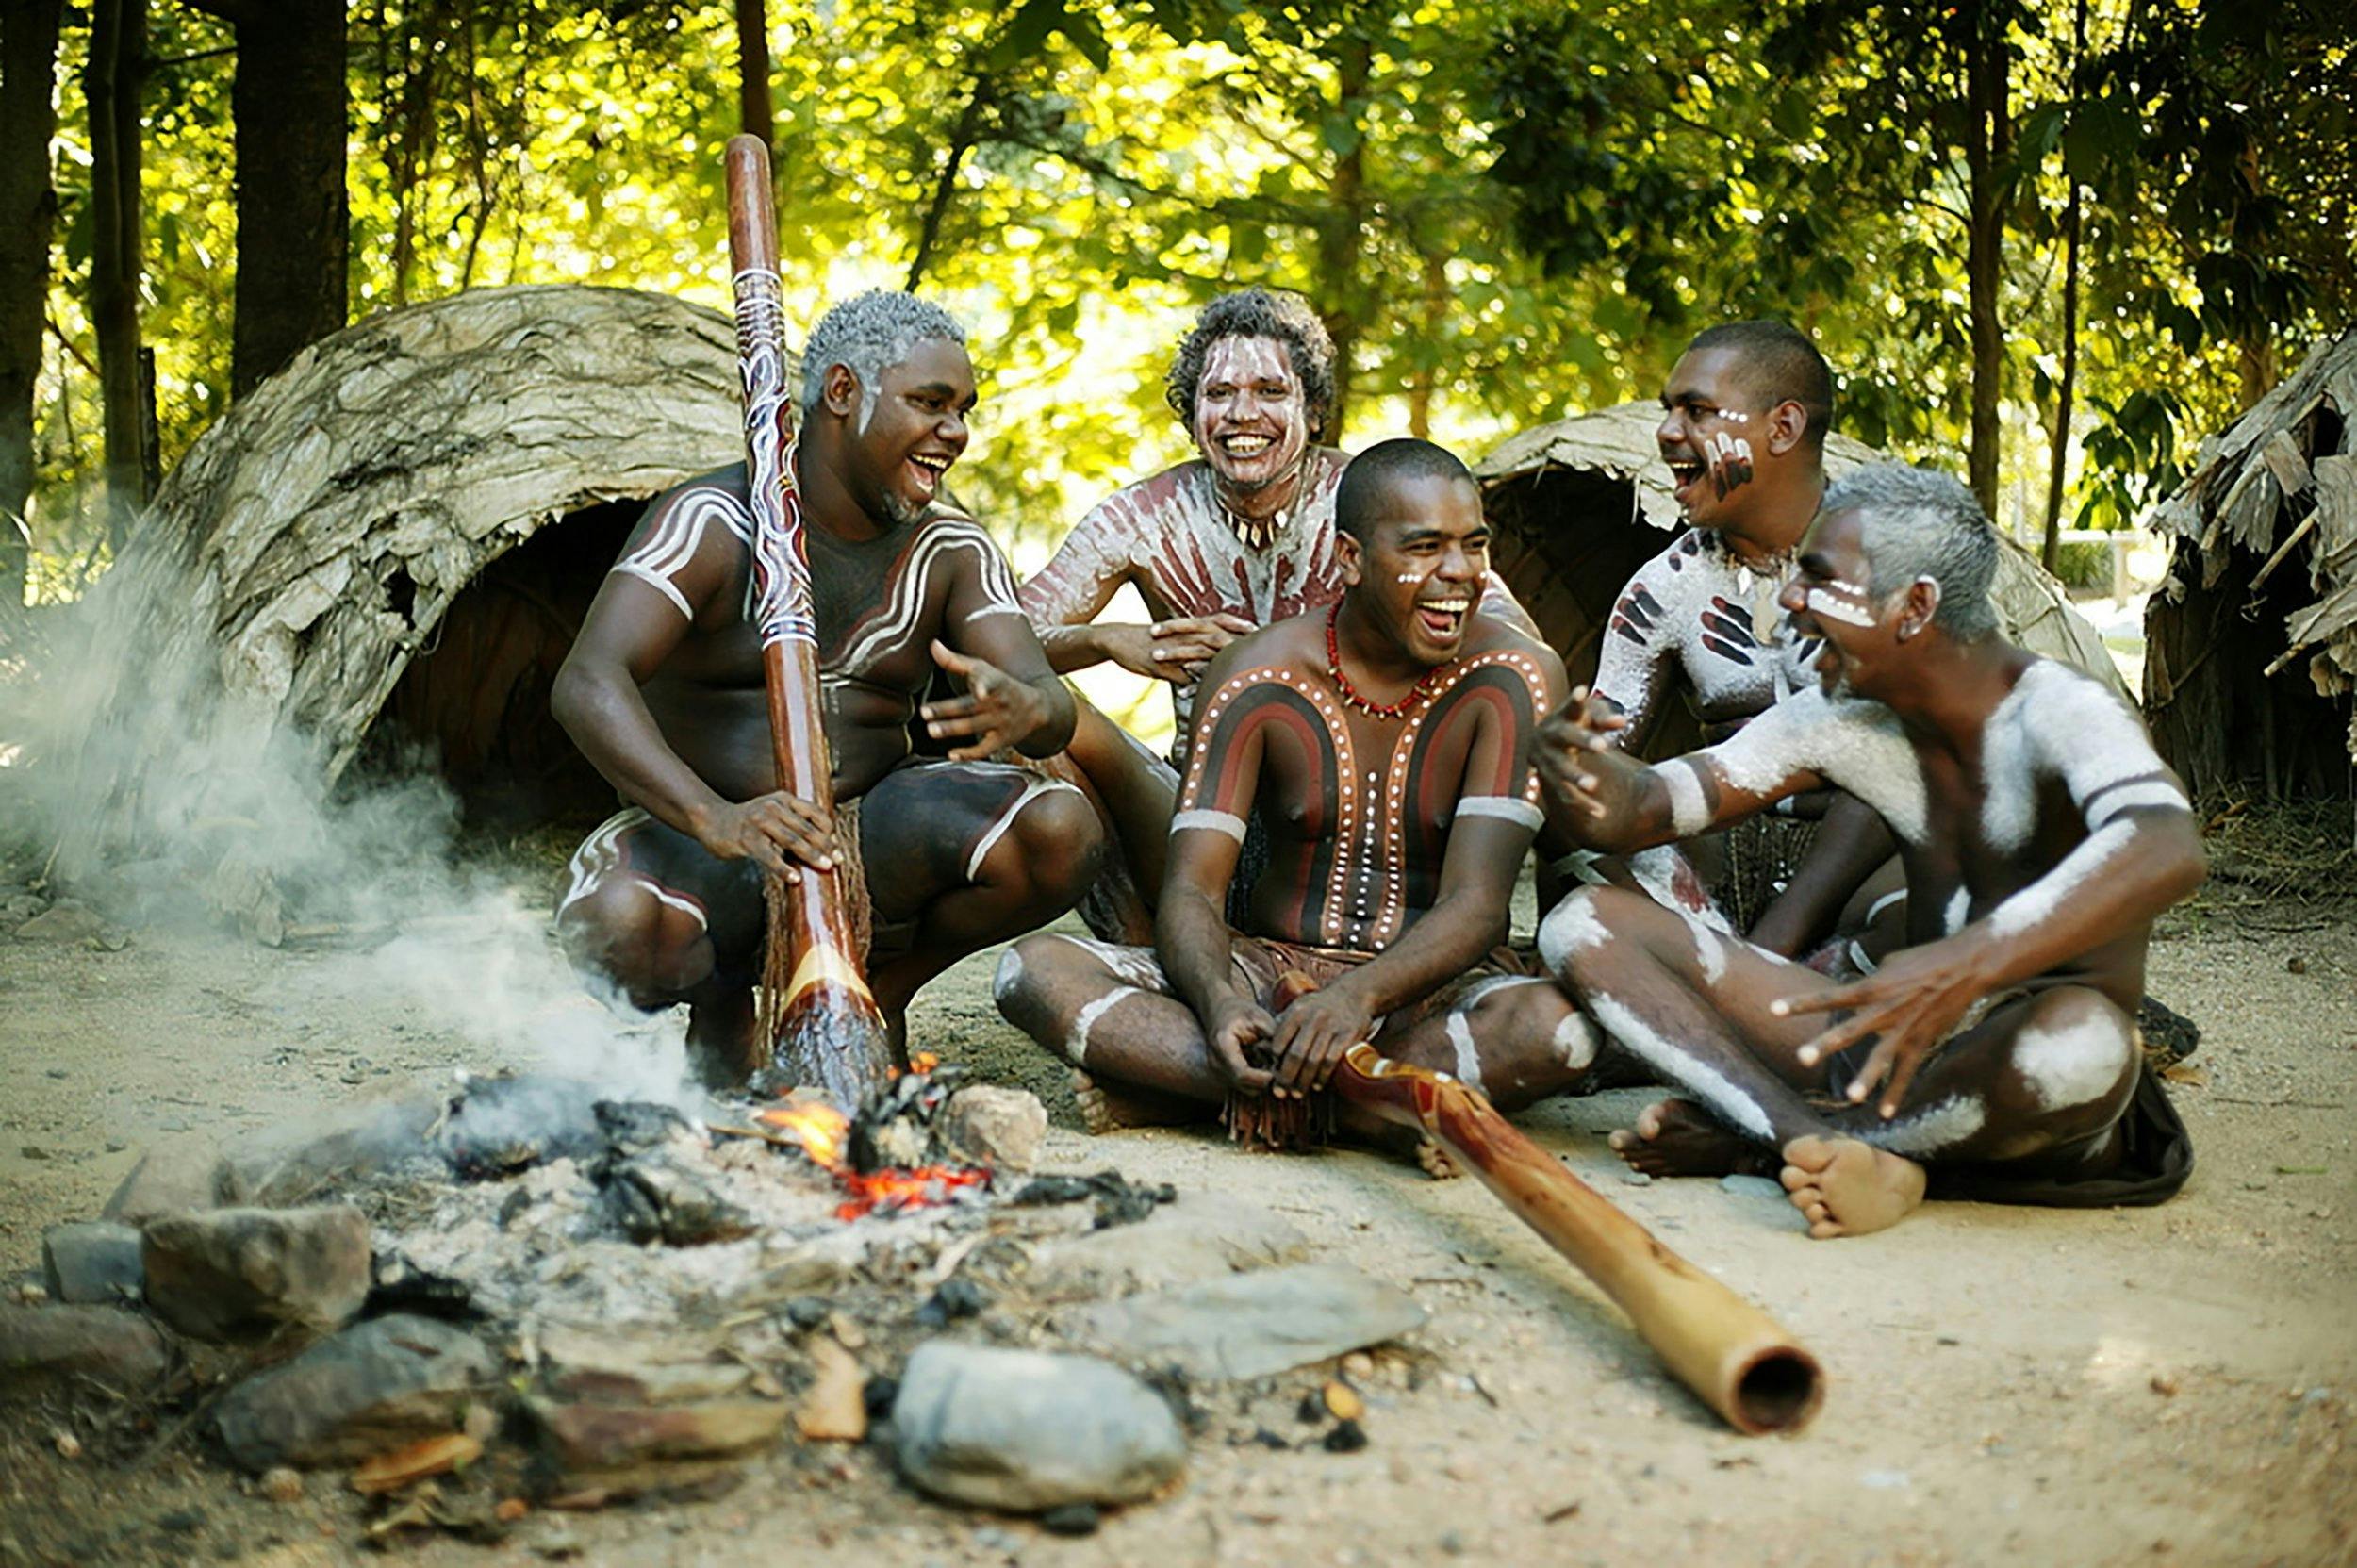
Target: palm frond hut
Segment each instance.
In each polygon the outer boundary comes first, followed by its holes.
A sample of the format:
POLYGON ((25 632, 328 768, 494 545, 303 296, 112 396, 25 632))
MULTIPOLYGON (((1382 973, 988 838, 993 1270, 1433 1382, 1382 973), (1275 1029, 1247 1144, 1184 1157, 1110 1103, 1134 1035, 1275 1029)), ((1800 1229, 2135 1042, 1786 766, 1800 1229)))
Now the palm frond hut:
POLYGON ((2318 346, 2295 374, 2201 447, 2190 476, 2153 514, 2149 526, 2173 541, 2170 575, 2147 608, 2146 706, 2156 742, 2200 798, 2260 792, 2277 801, 2357 796, 2357 331, 2318 346))

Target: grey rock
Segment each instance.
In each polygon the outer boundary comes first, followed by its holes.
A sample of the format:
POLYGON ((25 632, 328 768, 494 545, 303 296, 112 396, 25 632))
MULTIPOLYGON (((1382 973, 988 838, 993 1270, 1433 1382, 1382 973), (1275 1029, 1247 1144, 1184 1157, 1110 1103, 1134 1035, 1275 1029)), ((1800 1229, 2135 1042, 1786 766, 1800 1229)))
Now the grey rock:
POLYGON ((19 941, 70 944, 99 935, 105 925, 102 916, 79 900, 59 899, 45 911, 26 920, 16 928, 15 934, 19 941))
POLYGON ((1065 1312, 1061 1324, 1066 1332, 1125 1361, 1178 1368, 1195 1379, 1247 1379, 1263 1377, 1395 1337, 1422 1325, 1428 1314, 1413 1298, 1344 1264, 1312 1263, 1252 1273, 1065 1312))
POLYGON ((140 1297, 143 1277, 140 1232, 136 1227, 107 1221, 77 1221, 49 1228, 42 1236, 44 1283, 52 1297, 60 1302, 85 1304, 119 1304, 140 1297))
POLYGON ((897 1464, 913 1485, 951 1501, 1022 1512, 1042 1511, 1075 1503, 1122 1504, 1147 1497, 1179 1477, 1187 1459, 1184 1436, 1167 1403, 1131 1374, 1095 1358, 988 1347, 934 1340, 918 1347, 902 1372, 892 1415, 897 1464))
POLYGON ((1779 1181, 1767 1177, 1751 1174, 1728 1174, 1721 1178, 1720 1184, 1727 1192, 1750 1198, 1763 1198, 1781 1205, 1787 1202, 1788 1196, 1779 1181))
POLYGON ((492 1354, 471 1335, 437 1320, 404 1314, 371 1320, 311 1346, 297 1357, 239 1384, 223 1398, 215 1420, 219 1434, 235 1462, 255 1475, 280 1463, 306 1467, 350 1462, 391 1447, 457 1429, 469 1406, 482 1398, 499 1371, 492 1354))
POLYGON ((1036 1249, 1024 1280, 1026 1290, 1044 1301, 1077 1301, 1185 1285, 1247 1271, 1306 1261, 1312 1249, 1299 1230, 1262 1208, 1228 1199, 1191 1194, 1160 1208, 1148 1219, 1050 1242, 1036 1249))
POLYGON ((12 1306, 0 1304, 0 1404, 41 1395, 76 1377, 86 1377, 125 1393, 143 1390, 164 1376, 170 1362, 164 1340, 153 1324, 138 1313, 116 1307, 90 1305, 12 1306))
POLYGON ((957 1091, 945 1104, 934 1124, 934 1136, 949 1154, 995 1169, 1029 1170, 1034 1164, 1048 1123, 1045 1107, 1036 1096, 1025 1090, 974 1084, 957 1091))
POLYGON ((20 891, 0 898, 0 924, 12 930, 40 915, 49 907, 47 900, 37 895, 20 891))
POLYGON ((428 1151, 427 1137, 445 1113, 446 1098, 436 1092, 417 1092, 400 1097, 338 1108, 274 1127, 242 1142, 224 1161, 221 1178, 222 1202, 242 1205, 286 1207, 306 1202, 346 1181, 392 1167, 428 1151))
POLYGON ((148 1304, 173 1327, 201 1339, 228 1340, 270 1333, 288 1326, 325 1333, 352 1319, 365 1300, 371 1281, 370 1230, 364 1214, 350 1204, 289 1210, 236 1208, 161 1217, 144 1227, 142 1253, 148 1304))

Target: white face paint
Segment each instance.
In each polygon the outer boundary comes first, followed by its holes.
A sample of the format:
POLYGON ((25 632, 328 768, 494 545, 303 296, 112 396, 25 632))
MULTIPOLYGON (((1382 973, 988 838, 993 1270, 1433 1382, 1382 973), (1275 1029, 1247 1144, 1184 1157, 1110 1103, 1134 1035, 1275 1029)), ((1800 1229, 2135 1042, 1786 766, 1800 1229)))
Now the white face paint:
POLYGON ((1293 475, 1308 446, 1307 403, 1285 342, 1264 337, 1228 337, 1210 345, 1196 387, 1193 436, 1224 489, 1237 496, 1251 495, 1293 475))
POLYGON ((1830 619, 1856 627, 1872 627, 1877 621, 1862 593, 1851 585, 1837 582, 1825 587, 1811 587, 1805 591, 1805 605, 1810 614, 1821 619, 1830 619))
POLYGON ((1538 935, 1538 949, 1542 964, 1558 977, 1566 976, 1568 964, 1574 955, 1594 950, 1610 940, 1610 933, 1596 915, 1593 895, 1584 887, 1566 896, 1541 924, 1538 935))
POLYGON ((2013 1043, 2012 1062, 2041 1110, 2051 1111, 2095 1102, 2116 1091, 2130 1062, 2132 1041, 2116 1017, 2091 1006, 2079 1017, 2050 1027, 2025 1028, 2013 1043))

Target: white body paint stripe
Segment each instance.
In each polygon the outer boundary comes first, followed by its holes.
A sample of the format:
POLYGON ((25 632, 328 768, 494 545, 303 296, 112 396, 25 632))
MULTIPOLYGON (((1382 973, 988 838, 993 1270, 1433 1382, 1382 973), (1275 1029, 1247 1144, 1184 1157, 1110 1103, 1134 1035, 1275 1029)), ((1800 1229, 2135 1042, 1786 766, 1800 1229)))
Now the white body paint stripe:
POLYGON ((1246 825, 1244 819, 1231 814, 1210 809, 1193 809, 1177 813, 1173 817, 1171 831, 1175 833, 1191 830, 1207 830, 1226 834, 1241 844, 1245 836, 1246 825))
POLYGON ((1986 1106, 1977 1097, 1953 1096, 1927 1109, 1879 1127, 1868 1127, 1855 1133, 1861 1141, 1892 1153, 1910 1156, 1930 1155, 1954 1147, 1979 1131, 1986 1121, 1986 1106))
POLYGON ((966 880, 970 883, 976 881, 983 860, 1029 804, 1043 795, 1062 791, 1077 795, 1080 793, 1075 786, 1062 780, 1030 780, 1014 801, 985 832, 969 855, 965 869, 966 880))
POLYGON ((1624 1045, 1703 1100, 1727 1123, 1765 1143, 1772 1139, 1772 1129, 1764 1110, 1722 1075, 1670 1043, 1617 999, 1598 992, 1587 999, 1595 1020, 1624 1045))
POLYGON ((618 562, 613 571, 633 576, 649 584, 661 592, 685 619, 693 620, 693 612, 684 595, 668 578, 652 569, 631 561, 618 562))
POLYGON ((1680 758, 1667 763, 1656 770, 1667 789, 1670 800, 1673 828, 1682 837, 1699 834, 1709 822, 1709 813, 1698 764, 1680 758))
POLYGON ((1097 1020, 1113 1006, 1127 998, 1146 994, 1137 988, 1120 983, 1084 1006, 1075 1018, 1065 1041, 1065 1057, 1075 1067, 1084 1067, 1088 1036, 1097 1020))
POLYGON ((2184 792, 2173 783, 2163 777, 2147 781, 2121 784, 2102 791, 2088 807, 2086 818, 2090 829, 2100 829, 2126 811, 2141 808, 2160 808, 2189 812, 2189 803, 2184 792))
POLYGON ((2046 874, 2003 900, 1987 917, 1991 934, 2010 937, 2052 917, 2064 903, 2096 877, 2112 858, 2124 850, 2135 834, 2132 823, 2115 821, 2089 836, 2046 874))
POLYGON ((1904 888, 1879 897, 1871 903, 1864 916, 1865 923, 1871 924, 1886 910, 1895 904, 1904 903, 1908 897, 1907 891, 1904 888))
POLYGON ((1539 808, 1517 797, 1473 795, 1462 798, 1458 803, 1456 815, 1459 817, 1470 816, 1502 818, 1535 831, 1543 824, 1543 815, 1539 808))
POLYGON ((1445 1032, 1454 1048, 1458 1078, 1477 1092, 1483 1088, 1478 1053, 1467 1020, 1462 1013, 1452 1011, 1445 1019, 1445 1032))
POLYGON ((2118 1085, 2130 1055, 2130 1040, 2116 1019, 2095 1009, 2087 1016, 2058 1027, 2025 1029, 2015 1040, 2011 1060, 2042 1109, 2050 1111, 2090 1103, 2111 1093, 2118 1085))

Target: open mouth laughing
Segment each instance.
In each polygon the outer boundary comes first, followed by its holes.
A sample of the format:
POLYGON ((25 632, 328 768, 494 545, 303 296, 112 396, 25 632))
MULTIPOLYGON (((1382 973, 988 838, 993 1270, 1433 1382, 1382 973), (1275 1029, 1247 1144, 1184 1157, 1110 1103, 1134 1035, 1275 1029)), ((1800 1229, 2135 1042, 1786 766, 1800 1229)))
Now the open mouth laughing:
POLYGON ((1683 454, 1673 454, 1664 452, 1663 459, 1671 474, 1674 497, 1683 503, 1687 500, 1690 489, 1704 478, 1707 471, 1707 465, 1702 458, 1683 454))
POLYGON ((1420 602, 1415 605, 1417 621, 1426 635, 1437 642, 1451 643, 1461 635, 1472 602, 1471 598, 1457 596, 1420 602))
POLYGON ((951 456, 935 454, 914 454, 909 459, 908 465, 914 477, 914 486, 919 495, 929 499, 937 494, 943 477, 954 460, 951 456))

